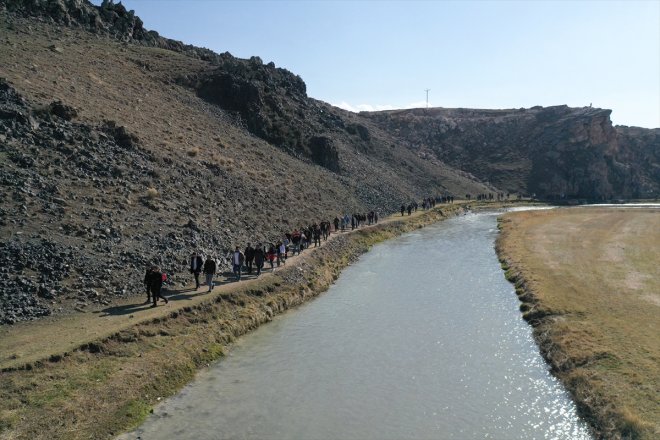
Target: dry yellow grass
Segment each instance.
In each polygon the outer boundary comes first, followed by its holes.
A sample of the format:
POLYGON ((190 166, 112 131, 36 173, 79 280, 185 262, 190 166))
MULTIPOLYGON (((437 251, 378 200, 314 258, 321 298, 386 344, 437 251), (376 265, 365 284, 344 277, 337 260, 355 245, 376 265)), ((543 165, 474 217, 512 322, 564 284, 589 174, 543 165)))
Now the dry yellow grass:
POLYGON ((521 309, 532 324, 543 353, 555 372, 573 394, 584 416, 607 438, 657 438, 660 434, 660 210, 650 209, 572 208, 509 214, 501 221, 502 233, 498 242, 500 257, 508 268, 508 276, 516 282, 522 302, 521 309))

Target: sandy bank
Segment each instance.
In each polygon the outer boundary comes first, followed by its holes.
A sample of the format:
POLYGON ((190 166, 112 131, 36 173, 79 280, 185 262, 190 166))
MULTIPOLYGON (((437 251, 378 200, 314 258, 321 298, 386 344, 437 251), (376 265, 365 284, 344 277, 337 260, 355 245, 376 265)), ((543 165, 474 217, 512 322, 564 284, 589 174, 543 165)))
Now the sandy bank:
POLYGON ((571 208, 507 214, 500 222, 502 231, 497 246, 500 258, 507 271, 507 277, 515 283, 523 315, 534 328, 534 334, 553 372, 573 395, 583 416, 603 438, 657 438, 660 433, 660 280, 660 212, 656 209, 629 209, 571 208))

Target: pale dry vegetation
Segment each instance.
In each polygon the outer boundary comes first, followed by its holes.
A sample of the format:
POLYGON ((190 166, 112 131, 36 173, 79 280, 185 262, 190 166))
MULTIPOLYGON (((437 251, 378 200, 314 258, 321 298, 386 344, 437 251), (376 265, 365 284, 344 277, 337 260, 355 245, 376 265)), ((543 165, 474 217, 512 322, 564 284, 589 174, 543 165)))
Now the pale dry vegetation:
POLYGON ((649 209, 617 209, 581 208, 508 214, 502 222, 503 232, 498 244, 500 256, 508 267, 508 275, 517 285, 525 318, 532 323, 543 354, 574 396, 583 415, 609 438, 657 438, 660 433, 660 232, 660 211, 649 209))

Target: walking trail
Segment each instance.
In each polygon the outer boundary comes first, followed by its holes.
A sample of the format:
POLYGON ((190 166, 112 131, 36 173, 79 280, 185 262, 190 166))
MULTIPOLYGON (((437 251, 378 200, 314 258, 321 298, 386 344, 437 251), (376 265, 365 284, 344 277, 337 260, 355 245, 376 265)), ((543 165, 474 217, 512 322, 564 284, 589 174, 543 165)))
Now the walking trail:
MULTIPOLYGON (((167 315, 174 311, 210 300, 220 295, 232 292, 239 283, 242 288, 256 282, 256 276, 243 276, 243 280, 238 283, 216 274, 216 286, 210 293, 204 284, 196 291, 193 282, 181 289, 170 289, 164 292, 169 301, 166 306, 161 302, 158 307, 152 308, 150 303, 144 303, 145 295, 139 295, 118 299, 107 306, 97 306, 86 311, 46 317, 36 321, 24 322, 0 327, 0 369, 14 368, 45 359, 53 355, 71 351, 89 342, 104 338, 137 324, 167 315)), ((397 220, 414 218, 426 211, 420 210, 404 217, 397 213, 382 219, 378 224, 388 223, 397 220)), ((288 266, 295 265, 305 261, 314 251, 314 246, 301 254, 287 259, 288 266)), ((339 234, 350 234, 354 231, 331 233, 329 240, 333 239, 339 234)), ((260 278, 272 276, 271 270, 265 269, 260 278)), ((362 230, 373 227, 364 225, 355 231, 362 230)))

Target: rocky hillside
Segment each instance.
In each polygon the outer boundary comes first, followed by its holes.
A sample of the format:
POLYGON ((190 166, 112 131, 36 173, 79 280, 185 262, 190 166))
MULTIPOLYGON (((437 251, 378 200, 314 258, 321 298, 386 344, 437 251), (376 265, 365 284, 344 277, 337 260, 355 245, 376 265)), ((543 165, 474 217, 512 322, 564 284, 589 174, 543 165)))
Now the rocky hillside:
POLYGON ((612 111, 590 107, 578 108, 556 107, 505 110, 448 109, 440 108, 391 111, 361 114, 402 140, 409 149, 422 157, 431 157, 468 172, 508 192, 531 194, 546 200, 568 199, 603 200, 641 198, 657 198, 660 194, 660 129, 647 129, 632 127, 613 127, 609 117, 612 111))
POLYGON ((277 239, 294 228, 346 212, 381 211, 381 215, 394 211, 401 203, 443 193, 487 192, 493 189, 438 161, 428 161, 402 146, 399 140, 369 120, 307 97, 303 81, 294 74, 255 58, 244 60, 166 39, 144 29, 139 18, 119 4, 106 2, 100 9, 82 0, 0 0, 0 246, 0 324, 101 306, 120 296, 141 293, 145 265, 156 263, 169 273, 176 289, 190 277, 185 271, 187 255, 196 248, 221 260, 234 245, 277 239))
POLYGON ((152 262, 164 267, 177 289, 186 281, 185 256, 195 248, 222 259, 231 247, 249 242, 275 240, 285 231, 342 213, 375 210, 385 214, 410 201, 441 194, 480 194, 498 191, 519 192, 549 198, 560 196, 592 199, 658 196, 658 131, 611 126, 608 110, 562 107, 503 110, 432 109, 353 114, 308 97, 302 78, 257 57, 241 59, 168 39, 144 28, 141 19, 122 5, 106 0, 99 8, 84 0, 0 0, 0 324, 109 304, 115 297, 141 293, 144 267, 152 262))

